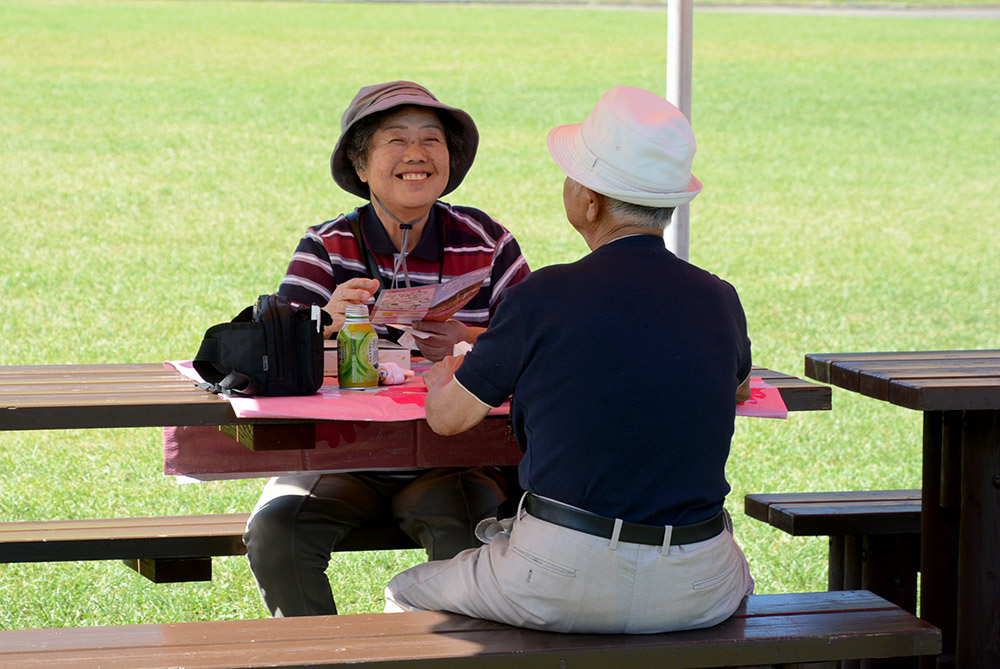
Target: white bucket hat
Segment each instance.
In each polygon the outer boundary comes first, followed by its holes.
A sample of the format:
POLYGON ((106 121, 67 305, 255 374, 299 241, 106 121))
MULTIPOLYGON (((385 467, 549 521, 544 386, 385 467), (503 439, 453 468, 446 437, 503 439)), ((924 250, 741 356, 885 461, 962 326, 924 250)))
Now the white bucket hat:
POLYGON ((662 208, 682 205, 691 201, 702 189, 702 183, 690 173, 696 147, 695 138, 689 122, 675 106, 653 93, 632 86, 617 86, 606 92, 581 124, 559 126, 550 131, 547 142, 550 153, 556 162, 569 177, 592 190, 615 199, 639 205, 662 208))

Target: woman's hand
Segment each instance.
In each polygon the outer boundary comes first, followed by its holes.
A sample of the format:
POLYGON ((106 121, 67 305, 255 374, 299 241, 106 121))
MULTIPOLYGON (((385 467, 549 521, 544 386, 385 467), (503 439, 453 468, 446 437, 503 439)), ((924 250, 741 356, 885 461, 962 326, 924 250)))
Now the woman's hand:
POLYGON ((373 279, 355 278, 339 284, 324 309, 332 318, 332 324, 325 328, 324 335, 328 338, 333 332, 338 332, 343 326, 346 318, 345 314, 347 305, 363 305, 376 293, 380 286, 380 281, 373 279))
POLYGON ((479 328, 468 326, 454 319, 441 322, 435 321, 417 321, 412 324, 413 329, 433 334, 427 338, 414 337, 417 346, 423 356, 432 361, 436 362, 441 360, 446 356, 453 355, 455 344, 462 341, 473 343, 483 328, 479 328))

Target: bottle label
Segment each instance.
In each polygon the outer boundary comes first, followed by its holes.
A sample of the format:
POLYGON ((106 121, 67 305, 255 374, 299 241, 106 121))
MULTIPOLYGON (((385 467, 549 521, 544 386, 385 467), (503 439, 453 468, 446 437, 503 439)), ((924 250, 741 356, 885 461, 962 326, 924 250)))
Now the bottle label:
POLYGON ((352 389, 378 387, 378 345, 377 334, 369 323, 348 323, 338 333, 338 383, 341 388, 352 389))

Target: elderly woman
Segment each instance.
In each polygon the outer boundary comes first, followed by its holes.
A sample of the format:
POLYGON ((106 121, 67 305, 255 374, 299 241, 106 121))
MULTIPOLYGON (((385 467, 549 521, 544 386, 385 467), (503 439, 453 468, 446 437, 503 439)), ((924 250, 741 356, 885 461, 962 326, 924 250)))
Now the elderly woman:
MULTIPOLYGON (((417 322, 414 327, 432 334, 416 341, 423 355, 435 361, 450 353, 458 341, 473 342, 488 324, 504 289, 522 280, 530 271, 512 234, 488 215, 474 208, 449 205, 437 199, 457 188, 474 162, 479 134, 471 117, 462 110, 442 104, 427 89, 412 82, 398 81, 361 88, 342 117, 342 132, 331 159, 332 174, 339 187, 371 202, 351 213, 310 228, 297 247, 278 292, 300 303, 321 305, 334 319, 327 335, 334 335, 344 323, 346 305, 369 303, 381 286, 431 285, 485 266, 493 269, 476 296, 448 322, 417 322)), ((251 567, 267 607, 274 616, 336 614, 331 587, 325 573, 333 547, 358 526, 373 518, 390 518, 427 551, 430 560, 445 559, 478 544, 473 530, 480 519, 494 515, 505 497, 495 472, 482 467, 471 469, 434 469, 278 477, 270 480, 252 514, 244 538, 251 567)))

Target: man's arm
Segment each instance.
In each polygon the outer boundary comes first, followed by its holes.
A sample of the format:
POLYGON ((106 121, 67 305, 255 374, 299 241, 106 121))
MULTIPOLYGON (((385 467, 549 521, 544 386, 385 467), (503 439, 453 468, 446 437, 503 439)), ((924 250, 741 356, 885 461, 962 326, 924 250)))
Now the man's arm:
POLYGON ((750 375, 748 374, 747 378, 741 383, 736 392, 736 400, 737 404, 742 403, 751 398, 752 394, 750 386, 750 375))
POLYGON ((492 408, 480 400, 455 380, 454 373, 462 363, 464 356, 457 357, 447 356, 422 375, 428 390, 425 408, 427 422, 436 433, 447 436, 465 431, 482 421, 492 408))

